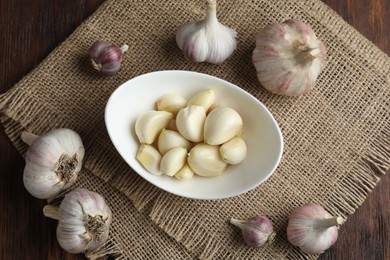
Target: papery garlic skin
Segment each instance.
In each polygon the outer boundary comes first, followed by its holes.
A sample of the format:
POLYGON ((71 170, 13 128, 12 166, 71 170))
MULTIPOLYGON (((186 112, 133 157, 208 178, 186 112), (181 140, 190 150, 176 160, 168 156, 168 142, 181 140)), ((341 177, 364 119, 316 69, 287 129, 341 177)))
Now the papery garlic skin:
POLYGON ((155 175, 162 175, 162 173, 160 170, 160 166, 162 158, 161 154, 159 152, 154 146, 147 144, 141 144, 137 152, 136 158, 143 166, 146 170, 155 175))
POLYGON ((243 121, 241 117, 237 111, 232 108, 228 107, 219 107, 212 110, 207 116, 204 125, 204 142, 213 145, 218 145, 222 144, 226 142, 235 136, 240 134, 242 130, 243 126, 243 121))
POLYGON ((137 119, 135 123, 135 132, 140 142, 140 143, 151 144, 155 141, 161 131, 168 126, 173 117, 172 113, 165 111, 158 111, 152 110, 144 113, 140 115, 137 119))
POLYGON ((318 76, 324 68, 326 64, 327 52, 325 45, 318 39, 310 26, 298 20, 291 19, 281 23, 272 24, 263 29, 256 38, 256 45, 252 55, 252 60, 257 72, 257 77, 263 87, 272 93, 293 96, 298 96, 309 92, 314 86, 318 76))
POLYGON ((185 165, 187 157, 187 149, 183 147, 176 147, 172 149, 165 153, 161 160, 160 169, 162 173, 169 176, 173 176, 185 165))
POLYGON ((176 119, 176 125, 179 133, 183 136, 188 140, 192 142, 201 142, 203 139, 203 130, 204 124, 206 117, 206 112, 202 106, 190 105, 186 107, 181 109, 178 113, 176 119))
POLYGON ((221 158, 226 162, 233 165, 241 163, 245 158, 247 153, 247 147, 245 141, 240 137, 233 137, 233 138, 221 145, 219 149, 221 158))
POLYGON ((61 204, 59 210, 59 222, 57 228, 57 239, 61 247, 68 252, 76 254, 77 253, 82 253, 86 251, 92 251, 99 248, 105 244, 109 236, 109 228, 112 221, 112 212, 102 196, 97 193, 84 189, 78 188, 67 194, 61 204))
POLYGON ((290 213, 287 231, 287 237, 289 242, 295 246, 300 247, 302 251, 308 254, 320 254, 332 246, 336 241, 338 237, 338 226, 345 222, 341 217, 334 217, 330 214, 321 206, 314 203, 308 203, 295 209, 290 213))
POLYGON ((264 244, 269 243, 269 244, 273 243, 276 233, 273 228, 273 224, 269 218, 265 216, 255 216, 245 220, 239 220, 232 218, 230 222, 241 229, 243 238, 248 246, 257 247, 263 246, 264 244))
POLYGON ((219 147, 217 146, 210 145, 203 143, 199 143, 193 147, 189 153, 188 158, 188 163, 190 167, 197 175, 205 177, 214 177, 222 175, 227 166, 226 162, 222 160, 219 154, 219 147))
POLYGON ((23 175, 23 179, 24 185, 28 192, 35 197, 41 199, 47 199, 70 187, 76 180, 79 172, 82 166, 82 162, 85 151, 81 138, 76 132, 70 129, 61 128, 49 131, 44 134, 31 143, 26 154, 26 164, 23 175))
POLYGON ((226 60, 233 52, 237 45, 236 40, 237 32, 233 29, 226 27, 218 21, 216 13, 216 0, 206 0, 207 9, 205 19, 190 22, 181 27, 176 34, 176 43, 183 52, 184 56, 196 62, 203 62, 205 61, 210 63, 219 64, 226 60))

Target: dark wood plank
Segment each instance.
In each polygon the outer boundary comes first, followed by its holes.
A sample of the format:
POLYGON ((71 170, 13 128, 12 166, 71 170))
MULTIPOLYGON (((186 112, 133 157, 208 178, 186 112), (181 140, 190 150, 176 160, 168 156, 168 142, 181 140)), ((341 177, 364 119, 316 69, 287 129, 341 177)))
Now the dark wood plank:
MULTIPOLYGON (((67 1, 53 0, 1 0, 0 5, 0 34, 3 38, 0 42, 0 93, 5 92, 38 64, 85 19, 105 1, 101 0, 67 1)), ((25 191, 22 180, 24 162, 4 133, 4 129, 0 127, 0 259, 84 259, 80 254, 76 256, 66 253, 58 246, 55 236, 56 222, 43 217, 41 212, 45 202, 33 198, 25 191)), ((333 247, 322 255, 319 259, 390 259, 390 207, 390 176, 387 174, 359 209, 348 220, 341 228, 338 241, 333 247)), ((345 19, 349 23, 390 56, 390 0, 323 0, 345 19)))

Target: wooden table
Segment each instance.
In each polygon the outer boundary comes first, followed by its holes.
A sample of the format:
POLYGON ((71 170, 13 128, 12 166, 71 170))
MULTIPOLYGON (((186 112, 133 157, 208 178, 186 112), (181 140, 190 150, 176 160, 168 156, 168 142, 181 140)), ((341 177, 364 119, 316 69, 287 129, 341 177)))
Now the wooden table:
MULTIPOLYGON (((68 1, 50 0, 0 0, 0 94, 9 89, 38 64, 61 42, 67 38, 82 21, 95 11, 105 1, 101 0, 68 1)), ((5 134, 2 125, 0 127, 0 259, 83 259, 82 255, 72 255, 64 252, 56 242, 56 222, 43 217, 42 212, 44 201, 38 200, 29 195, 24 188, 22 180, 24 162, 5 134)), ((346 224, 341 227, 337 243, 322 255, 319 259, 390 259, 390 177, 388 173, 353 216, 350 216, 346 224)), ((323 0, 348 22, 390 56, 390 0, 323 0)))

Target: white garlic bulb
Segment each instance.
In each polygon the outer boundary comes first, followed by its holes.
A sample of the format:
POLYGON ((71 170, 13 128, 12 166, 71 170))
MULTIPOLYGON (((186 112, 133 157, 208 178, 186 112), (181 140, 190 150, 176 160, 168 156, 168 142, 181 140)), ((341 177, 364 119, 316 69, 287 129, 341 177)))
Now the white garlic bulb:
POLYGON ((187 149, 189 151, 192 147, 192 143, 185 138, 179 133, 175 131, 164 129, 163 129, 160 134, 158 138, 158 144, 157 142, 159 152, 163 155, 168 151, 176 147, 183 147, 187 149))
POLYGON ((187 100, 183 97, 177 94, 171 93, 170 94, 166 94, 162 96, 158 99, 156 103, 157 107, 157 110, 162 111, 166 111, 171 112, 175 117, 179 110, 187 105, 187 100))
POLYGON ((109 236, 109 228, 112 221, 112 212, 102 196, 97 193, 90 191, 86 189, 78 188, 65 195, 65 197, 58 208, 51 205, 44 206, 44 215, 58 220, 57 233, 57 240, 61 247, 68 252, 76 254, 95 250, 103 246, 106 242, 109 236))
POLYGON ((291 96, 297 96, 309 92, 314 86, 318 76, 325 66, 327 57, 327 51, 325 45, 318 39, 310 26, 298 20, 291 19, 281 23, 272 24, 263 29, 256 38, 256 46, 252 55, 252 60, 257 72, 257 77, 262 86, 269 91, 273 93, 291 96))
POLYGON ((334 217, 325 210, 322 206, 312 203, 308 203, 293 210, 290 214, 287 229, 287 236, 288 240, 292 245, 300 247, 302 251, 308 254, 319 254, 331 247, 336 241, 338 237, 338 226, 345 222, 341 217, 334 217))
POLYGON ((236 41, 237 32, 233 29, 227 27, 218 21, 216 13, 216 0, 206 0, 206 15, 204 19, 190 22, 181 27, 176 34, 176 40, 178 47, 183 51, 184 56, 196 62, 204 62, 204 61, 216 64, 222 63, 224 61, 232 54, 235 49, 237 44, 236 41))
POLYGON ((140 115, 137 119, 135 123, 135 132, 140 142, 140 143, 151 144, 155 141, 162 129, 166 128, 169 124, 172 118, 173 118, 173 114, 169 112, 165 111, 159 111, 151 110, 153 111, 148 111, 140 115))
POLYGON ((148 144, 141 144, 137 152, 136 158, 143 166, 143 167, 151 173, 155 175, 162 175, 162 173, 160 170, 160 165, 162 157, 158 150, 153 146, 148 144))
POLYGON ((222 144, 226 142, 235 136, 241 133, 243 125, 243 121, 241 117, 237 111, 232 108, 228 107, 219 107, 212 110, 207 116, 205 120, 204 127, 204 142, 213 145, 218 145, 222 144))
POLYGON ((245 141, 240 137, 235 137, 221 145, 219 149, 222 160, 230 164, 238 164, 242 162, 246 156, 247 152, 247 147, 245 141))
POLYGON ((203 130, 204 124, 206 117, 206 113, 203 107, 194 105, 190 105, 181 109, 178 113, 176 119, 176 125, 179 133, 183 136, 188 140, 192 142, 201 142, 203 139, 203 130))
POLYGON ((217 146, 207 144, 203 143, 199 143, 193 147, 189 153, 188 159, 188 163, 192 170, 198 175, 206 177, 213 177, 221 175, 227 167, 227 163, 221 159, 219 152, 219 147, 217 146))
POLYGON ((187 157, 187 149, 183 147, 176 147, 172 149, 165 153, 161 160, 160 169, 162 173, 169 176, 173 176, 185 165, 187 157))
POLYGON ((188 105, 194 105, 201 106, 205 109, 206 113, 207 113, 215 101, 215 94, 214 90, 210 89, 209 89, 198 92, 193 96, 192 96, 188 102, 188 105))
POLYGON ((23 179, 24 185, 28 192, 35 197, 41 199, 48 199, 54 196, 60 192, 70 187, 76 180, 79 172, 82 166, 82 162, 85 152, 81 137, 71 129, 61 128, 49 131, 41 136, 36 136, 26 132, 22 133, 22 139, 28 144, 30 144, 26 154, 26 164, 23 175, 23 179))

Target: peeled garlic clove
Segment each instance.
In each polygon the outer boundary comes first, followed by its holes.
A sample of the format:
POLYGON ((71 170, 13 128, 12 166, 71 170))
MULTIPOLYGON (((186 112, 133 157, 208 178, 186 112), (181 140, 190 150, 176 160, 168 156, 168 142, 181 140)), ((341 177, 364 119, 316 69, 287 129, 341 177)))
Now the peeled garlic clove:
POLYGON ((81 169, 85 150, 80 136, 74 130, 63 128, 50 130, 41 136, 36 136, 32 134, 24 132, 21 138, 30 145, 26 154, 26 163, 23 175, 24 186, 29 193, 35 197, 41 199, 48 199, 54 196, 73 185, 77 179, 78 174, 81 169))
POLYGON ((235 136, 241 133, 243 125, 243 121, 241 117, 236 110, 229 107, 219 107, 214 109, 210 112, 206 118, 204 125, 204 142, 205 142, 211 145, 219 145, 226 142, 235 136))
POLYGON ((221 175, 227 167, 227 163, 222 160, 219 154, 219 147, 210 145, 203 143, 199 143, 192 148, 189 153, 188 159, 188 163, 192 170, 198 175, 206 177, 213 177, 221 175))
POLYGON ((175 116, 179 110, 187 105, 187 100, 183 97, 177 94, 168 94, 161 96, 157 101, 157 110, 162 111, 166 111, 170 112, 175 116))
POLYGON ((165 153, 165 154, 162 158, 161 162, 160 169, 162 173, 169 176, 173 176, 185 165, 187 157, 187 149, 183 147, 176 147, 165 153))
POLYGON ((176 119, 172 119, 166 128, 167 130, 178 131, 177 128, 176 123, 176 119))
POLYGON ((153 110, 144 113, 137 118, 135 125, 135 131, 140 143, 152 144, 158 136, 162 129, 166 128, 170 122, 173 117, 172 113, 165 111, 157 111, 153 110))
POLYGON ((183 147, 187 149, 188 152, 191 148, 193 144, 185 138, 179 133, 175 131, 164 129, 163 129, 158 138, 158 149, 163 156, 165 153, 173 148, 178 147, 183 147))
POLYGON ((190 168, 188 164, 186 164, 173 176, 180 180, 184 180, 191 179, 193 177, 194 173, 191 168, 190 168))
POLYGON ((287 229, 287 236, 288 240, 292 245, 297 246, 304 252, 308 254, 320 254, 332 246, 336 241, 338 237, 338 226, 345 222, 341 217, 334 217, 330 214, 321 206, 314 203, 308 203, 293 210, 290 214, 287 229))
POLYGON ((151 145, 145 144, 141 144, 139 148, 136 156, 137 160, 141 163, 146 170, 155 175, 161 175, 162 173, 160 170, 160 165, 162 158, 162 157, 158 150, 151 145))
POLYGON ((240 228, 242 232, 242 236, 247 245, 254 247, 258 247, 262 246, 267 243, 269 244, 273 243, 276 233, 273 229, 273 225, 271 221, 268 217, 264 216, 255 216, 245 220, 239 220, 232 218, 230 222, 234 225, 240 228))
POLYGON ((202 62, 206 61, 211 63, 218 64, 226 60, 233 52, 237 45, 235 37, 237 36, 237 32, 233 29, 226 27, 218 21, 216 13, 216 0, 206 0, 207 9, 205 19, 190 22, 181 27, 176 34, 176 41, 178 46, 183 52, 184 56, 196 62, 202 62))
POLYGON ((234 137, 225 143, 221 145, 219 149, 222 160, 230 164, 237 164, 241 163, 244 159, 247 153, 247 147, 245 141, 240 137, 234 137))
POLYGON ((297 96, 308 92, 314 87, 317 77, 326 65, 327 53, 325 45, 318 39, 310 26, 298 20, 288 20, 282 23, 271 24, 262 30, 256 38, 256 46, 252 55, 252 60, 257 72, 257 77, 262 86, 269 91, 273 93, 291 96, 297 96))
POLYGON ((206 112, 209 111, 210 108, 215 101, 215 95, 214 90, 210 89, 209 89, 198 92, 193 96, 192 96, 188 102, 188 105, 194 105, 203 106, 206 112))
POLYGON ((188 140, 192 142, 201 142, 203 139, 203 130, 204 124, 206 117, 206 113, 203 107, 201 106, 190 105, 181 109, 178 113, 176 119, 176 125, 179 133, 183 136, 188 140))

